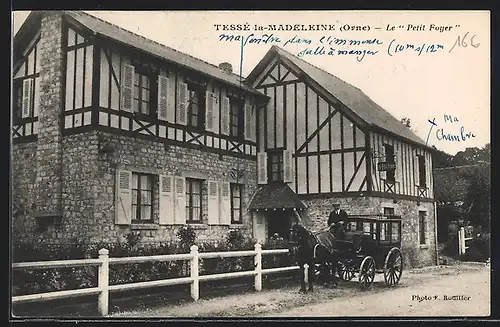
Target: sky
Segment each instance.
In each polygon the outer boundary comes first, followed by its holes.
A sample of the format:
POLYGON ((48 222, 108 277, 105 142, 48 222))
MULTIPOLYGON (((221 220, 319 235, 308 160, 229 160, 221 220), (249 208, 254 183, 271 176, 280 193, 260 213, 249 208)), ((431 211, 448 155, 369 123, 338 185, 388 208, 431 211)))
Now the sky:
MULTIPOLYGON (((277 45, 296 55, 307 52, 302 58, 359 88, 373 100, 398 119, 408 117, 415 133, 429 144, 452 155, 469 147, 482 147, 490 141, 490 19, 487 11, 279 11, 240 12, 236 11, 86 11, 91 14, 150 39, 216 65, 222 62, 232 63, 234 71, 246 77, 262 58, 273 44, 277 45), (255 26, 268 26, 274 24, 299 28, 320 24, 335 30, 278 31, 254 30, 255 26), (329 56, 329 46, 320 41, 330 39, 369 41, 360 46, 332 45, 335 51, 329 56), (223 31, 221 24, 249 24, 250 31, 223 31), (241 45, 239 41, 220 41, 221 34, 239 36, 246 41, 241 61, 241 45), (337 50, 356 50, 365 52, 364 57, 356 55, 339 55, 337 50), (249 40, 265 38, 265 34, 273 34, 274 43, 257 43, 249 40), (326 53, 313 55, 315 48, 325 46, 326 53), (456 136, 454 141, 444 139, 443 135, 456 136), (405 49, 396 53, 394 49, 405 49), (292 39, 299 42, 286 42, 292 39), (354 30, 359 27, 365 30, 354 30)), ((30 12, 13 12, 13 32, 16 33, 30 12)))

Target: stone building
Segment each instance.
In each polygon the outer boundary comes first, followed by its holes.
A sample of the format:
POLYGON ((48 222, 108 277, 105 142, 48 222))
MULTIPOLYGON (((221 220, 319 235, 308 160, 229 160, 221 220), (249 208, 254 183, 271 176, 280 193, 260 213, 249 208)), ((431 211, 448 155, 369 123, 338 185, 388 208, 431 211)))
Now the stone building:
POLYGON ((405 126, 356 88, 288 53, 274 45, 245 80, 233 72, 229 63, 216 66, 169 48, 82 12, 32 12, 14 39, 13 124, 13 234, 15 242, 65 243, 77 240, 114 242, 122 241, 131 233, 140 233, 141 243, 173 240, 179 228, 189 225, 196 229, 199 240, 220 240, 228 230, 237 229, 261 242, 276 232, 285 237, 297 212, 309 228, 316 230, 324 228, 333 203, 339 203, 351 215, 402 216, 402 234, 397 236, 388 223, 381 232, 386 237, 401 237, 404 251, 413 253, 416 264, 435 264, 437 259, 431 149, 405 126))
POLYGON ((435 205, 433 198, 432 153, 433 149, 429 147, 407 127, 374 102, 359 89, 316 67, 278 47, 273 46, 247 77, 246 83, 270 97, 266 107, 258 112, 257 120, 258 184, 263 186, 257 193, 250 207, 261 224, 254 228, 258 239, 277 232, 284 235, 296 218, 294 210, 298 211, 305 225, 314 230, 325 228, 334 203, 338 203, 352 217, 385 217, 398 216, 402 218, 401 235, 391 222, 382 223, 379 231, 374 230, 376 224, 366 224, 362 227, 366 232, 380 234, 380 241, 400 240, 408 264, 415 265, 436 264, 437 253, 435 205), (275 200, 285 193, 287 199, 275 200), (281 223, 269 223, 277 218, 281 223), (274 201, 266 201, 271 194, 274 201), (294 205, 298 200, 303 206, 294 205))
POLYGON ((15 49, 13 118, 13 167, 14 231, 15 241, 32 241, 53 243, 70 242, 76 240, 114 242, 124 240, 128 234, 140 232, 142 242, 173 240, 179 227, 189 224, 199 231, 199 239, 218 239, 231 228, 251 233, 252 222, 246 209, 256 188, 256 146, 255 123, 256 111, 267 99, 261 93, 243 84, 227 63, 215 66, 149 40, 89 15, 79 12, 34 12, 28 18, 14 39, 15 49))

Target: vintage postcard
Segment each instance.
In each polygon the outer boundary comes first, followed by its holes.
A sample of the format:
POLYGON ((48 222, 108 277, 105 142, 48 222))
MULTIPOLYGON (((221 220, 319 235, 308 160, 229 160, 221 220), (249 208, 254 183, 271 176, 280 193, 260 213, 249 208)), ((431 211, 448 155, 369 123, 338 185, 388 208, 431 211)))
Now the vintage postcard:
POLYGON ((13 11, 11 127, 12 151, 12 290, 12 319, 69 317, 85 318, 302 317, 489 317, 490 313, 490 12, 484 11, 13 11))

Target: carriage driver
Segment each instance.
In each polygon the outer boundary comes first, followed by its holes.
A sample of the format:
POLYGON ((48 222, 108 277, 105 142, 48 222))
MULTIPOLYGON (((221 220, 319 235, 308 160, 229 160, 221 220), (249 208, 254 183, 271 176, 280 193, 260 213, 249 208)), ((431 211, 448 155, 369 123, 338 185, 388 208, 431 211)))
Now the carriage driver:
POLYGON ((340 209, 340 205, 337 203, 333 205, 334 209, 330 214, 327 222, 331 232, 334 234, 337 239, 343 238, 345 232, 344 230, 345 224, 346 224, 348 220, 348 216, 346 212, 345 211, 340 209))

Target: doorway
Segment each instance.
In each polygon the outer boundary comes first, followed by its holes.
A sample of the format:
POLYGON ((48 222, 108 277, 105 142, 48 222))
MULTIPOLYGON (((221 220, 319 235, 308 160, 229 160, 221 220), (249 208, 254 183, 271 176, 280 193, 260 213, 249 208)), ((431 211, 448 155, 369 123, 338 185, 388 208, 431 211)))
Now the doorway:
POLYGON ((279 211, 273 212, 267 214, 268 230, 268 238, 270 238, 276 233, 285 240, 289 240, 289 237, 291 225, 291 213, 288 211, 279 211))

